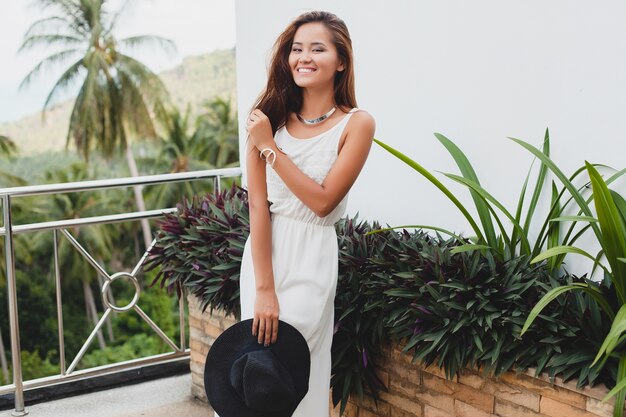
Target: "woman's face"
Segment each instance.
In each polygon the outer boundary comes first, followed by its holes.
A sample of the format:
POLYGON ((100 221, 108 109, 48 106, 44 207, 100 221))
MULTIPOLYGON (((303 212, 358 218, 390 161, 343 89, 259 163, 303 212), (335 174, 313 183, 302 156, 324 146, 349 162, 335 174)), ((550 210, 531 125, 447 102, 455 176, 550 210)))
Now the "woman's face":
POLYGON ((336 48, 332 40, 332 35, 322 22, 312 22, 301 25, 296 31, 289 56, 289 64, 294 81, 299 87, 304 88, 333 87, 334 80, 336 72, 345 70, 343 64, 339 59, 336 48))

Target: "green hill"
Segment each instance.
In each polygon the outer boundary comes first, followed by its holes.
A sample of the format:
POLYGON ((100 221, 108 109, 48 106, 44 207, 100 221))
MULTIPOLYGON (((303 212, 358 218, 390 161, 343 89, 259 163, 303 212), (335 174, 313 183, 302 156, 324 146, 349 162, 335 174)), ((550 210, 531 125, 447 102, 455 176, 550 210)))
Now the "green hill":
MULTIPOLYGON (((231 97, 234 109, 236 106, 236 86, 235 53, 234 48, 226 50, 217 50, 212 53, 184 58, 182 65, 159 74, 170 93, 173 103, 183 111, 189 102, 195 114, 203 101, 219 96, 223 98, 231 97)), ((43 152, 60 150, 64 149, 72 101, 68 100, 54 106, 51 110, 47 111, 44 123, 40 111, 16 121, 0 124, 0 133, 8 136, 17 143, 21 155, 29 155, 43 152)))

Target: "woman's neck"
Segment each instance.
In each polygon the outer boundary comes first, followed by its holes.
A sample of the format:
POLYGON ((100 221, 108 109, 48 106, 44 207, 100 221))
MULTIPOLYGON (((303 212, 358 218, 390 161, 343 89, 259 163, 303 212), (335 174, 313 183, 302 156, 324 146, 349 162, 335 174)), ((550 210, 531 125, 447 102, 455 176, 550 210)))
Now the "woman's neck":
POLYGON ((303 103, 299 113, 304 118, 311 119, 327 113, 335 104, 333 90, 331 89, 318 90, 304 89, 303 92, 303 103))

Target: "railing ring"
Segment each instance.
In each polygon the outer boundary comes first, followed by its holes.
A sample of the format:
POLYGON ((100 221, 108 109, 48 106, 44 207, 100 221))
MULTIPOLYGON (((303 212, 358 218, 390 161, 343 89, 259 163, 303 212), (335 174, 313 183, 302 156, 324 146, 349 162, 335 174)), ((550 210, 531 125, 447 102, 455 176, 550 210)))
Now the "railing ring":
POLYGON ((119 272, 112 275, 110 280, 106 280, 102 288, 102 293, 103 303, 106 307, 111 309, 117 312, 124 312, 129 310, 133 308, 136 304, 139 298, 140 294, 140 286, 138 281, 135 276, 127 272, 119 272), (135 293, 133 298, 125 307, 120 307, 116 306, 110 302, 107 297, 107 290, 110 284, 116 280, 122 278, 126 278, 130 279, 133 284, 135 288, 135 293))

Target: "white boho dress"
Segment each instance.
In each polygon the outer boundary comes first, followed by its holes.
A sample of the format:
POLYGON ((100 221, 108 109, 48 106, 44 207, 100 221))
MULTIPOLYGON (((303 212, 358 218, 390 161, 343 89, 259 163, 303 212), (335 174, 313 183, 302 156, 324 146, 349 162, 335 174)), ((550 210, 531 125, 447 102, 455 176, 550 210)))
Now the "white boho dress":
MULTIPOLYGON (((334 324, 334 303, 338 274, 338 249, 335 223, 346 213, 347 195, 330 214, 322 218, 318 217, 291 192, 268 164, 266 172, 267 189, 272 227, 272 261, 276 293, 279 301, 279 318, 297 328, 306 339, 311 353, 311 370, 309 382, 309 390, 295 411, 292 417, 329 417, 329 397, 331 370, 331 348, 334 324)), ((354 108, 335 125, 319 135, 306 139, 293 138, 284 126, 275 133, 275 143, 308 176, 321 185, 337 158, 339 141, 350 118, 358 109, 354 108)), ((241 320, 253 318, 255 295, 255 281, 251 251, 251 238, 247 239, 243 255, 240 279, 241 320)))

